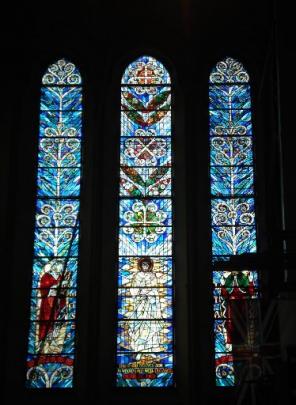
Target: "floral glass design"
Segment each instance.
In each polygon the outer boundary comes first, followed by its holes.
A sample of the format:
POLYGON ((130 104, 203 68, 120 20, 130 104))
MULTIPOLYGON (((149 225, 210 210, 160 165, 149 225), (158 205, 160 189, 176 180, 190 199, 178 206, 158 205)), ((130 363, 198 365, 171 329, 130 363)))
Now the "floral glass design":
POLYGON ((130 64, 125 71, 122 79, 121 94, 120 180, 119 195, 119 261, 118 284, 118 322, 117 345, 117 387, 167 387, 173 385, 173 295, 172 272, 172 204, 171 195, 172 191, 171 154, 171 88, 170 76, 162 64, 152 57, 143 56, 130 64))
POLYGON ((73 384, 73 368, 75 352, 76 300, 79 247, 79 204, 81 172, 82 98, 81 76, 75 65, 61 58, 55 63, 49 66, 42 79, 40 113, 38 162, 33 274, 32 281, 29 337, 27 359, 27 388, 71 388, 73 384))
POLYGON ((232 262, 235 256, 257 252, 254 189, 253 138, 251 116, 251 102, 249 76, 240 62, 228 57, 218 63, 211 73, 209 82, 210 146, 211 209, 213 274, 214 324, 216 375, 216 385, 221 386, 232 386, 237 382, 240 364, 252 353, 256 352, 257 339, 256 334, 258 286, 258 274, 254 269, 236 268, 227 264, 232 262))

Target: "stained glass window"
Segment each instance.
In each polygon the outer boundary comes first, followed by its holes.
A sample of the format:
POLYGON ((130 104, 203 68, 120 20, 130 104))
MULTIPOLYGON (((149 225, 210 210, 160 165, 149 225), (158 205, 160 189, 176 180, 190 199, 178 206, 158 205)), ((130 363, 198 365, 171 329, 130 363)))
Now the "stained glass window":
POLYGON ((231 263, 236 255, 257 253, 254 190, 253 139, 251 116, 251 104, 249 76, 242 64, 229 57, 217 64, 211 73, 209 83, 210 143, 211 210, 213 275, 215 355, 216 363, 216 385, 221 386, 232 386, 237 382, 239 363, 256 351, 256 320, 257 316, 256 303, 258 295, 258 275, 256 269, 228 267, 227 262, 231 263))
POLYGON ((160 62, 149 56, 144 56, 131 63, 126 69, 122 79, 121 94, 120 180, 119 199, 118 320, 117 347, 117 387, 167 387, 173 385, 173 320, 172 248, 171 129, 171 85, 169 73, 160 62))
POLYGON ((69 388, 73 386, 73 367, 75 351, 76 301, 78 261, 79 223, 79 204, 81 169, 81 136, 82 98, 81 77, 76 66, 62 58, 48 68, 42 79, 40 113, 39 140, 35 225, 34 258, 31 297, 30 322, 27 361, 27 388, 69 388))

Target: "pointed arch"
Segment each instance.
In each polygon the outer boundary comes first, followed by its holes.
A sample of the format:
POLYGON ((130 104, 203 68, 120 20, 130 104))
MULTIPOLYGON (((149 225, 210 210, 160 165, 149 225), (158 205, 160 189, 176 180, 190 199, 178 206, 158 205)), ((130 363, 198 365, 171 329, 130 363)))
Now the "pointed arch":
POLYGON ((119 255, 118 294, 117 375, 117 387, 167 387, 173 385, 173 345, 173 276, 172 216, 171 119, 171 82, 169 73, 159 61, 149 56, 142 56, 128 66, 123 75, 121 85, 121 118, 120 163, 119 218, 119 255))
POLYGON ((37 188, 35 219, 34 257, 31 295, 30 322, 27 361, 27 388, 71 388, 73 384, 73 368, 75 353, 76 301, 78 263, 79 259, 79 220, 81 161, 82 114, 82 82, 80 73, 74 64, 62 58, 50 66, 42 77, 38 153, 37 188))
MULTIPOLYGON (((213 282, 215 358, 216 364, 216 385, 221 386, 232 386, 239 380, 238 359, 243 353, 252 352, 256 343, 255 335, 257 313, 255 309, 258 293, 258 275, 256 270, 234 265, 234 257, 244 254, 252 254, 257 252, 254 181, 253 135, 251 113, 251 102, 249 76, 241 63, 228 57, 218 63, 212 71, 209 78, 210 152, 211 206, 213 282), (237 326, 238 313, 241 318, 241 327, 237 326)), ((240 359, 241 363, 245 360, 240 359)))

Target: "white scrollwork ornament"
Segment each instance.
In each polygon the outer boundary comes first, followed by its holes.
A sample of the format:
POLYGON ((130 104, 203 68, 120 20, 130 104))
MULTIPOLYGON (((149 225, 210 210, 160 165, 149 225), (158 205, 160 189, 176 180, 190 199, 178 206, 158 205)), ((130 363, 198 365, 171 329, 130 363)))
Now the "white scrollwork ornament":
POLYGON ((67 62, 64 58, 55 63, 49 66, 49 67, 42 79, 42 83, 45 85, 77 85, 81 84, 81 77, 78 71, 73 63, 67 62))
POLYGON ((150 243, 152 243, 156 241, 160 235, 164 233, 167 227, 163 226, 165 220, 167 219, 167 215, 164 211, 160 210, 158 206, 154 202, 150 202, 147 204, 145 204, 141 201, 133 203, 131 210, 125 212, 123 217, 126 222, 124 229, 123 227, 125 233, 131 235, 132 240, 137 243, 145 240, 150 243))
POLYGON ((32 367, 27 371, 27 375, 26 376, 28 381, 36 386, 45 386, 46 388, 50 388, 51 386, 49 377, 45 369, 41 366, 35 366, 37 367, 32 367))
POLYGON ((215 68, 210 76, 210 83, 245 83, 249 82, 249 76, 241 63, 229 57, 226 58, 226 59, 217 63, 215 68))

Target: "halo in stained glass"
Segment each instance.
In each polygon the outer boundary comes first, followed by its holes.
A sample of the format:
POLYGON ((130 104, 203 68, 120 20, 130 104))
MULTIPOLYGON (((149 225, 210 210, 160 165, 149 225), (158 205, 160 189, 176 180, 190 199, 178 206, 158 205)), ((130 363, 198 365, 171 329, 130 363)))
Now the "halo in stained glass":
POLYGON ((172 234, 173 219, 172 212, 171 125, 171 99, 170 76, 162 64, 151 56, 142 56, 128 66, 122 78, 121 99, 120 178, 119 203, 119 265, 118 282, 117 387, 166 387, 174 385, 173 352, 174 333, 172 321, 173 315, 172 251, 173 253, 172 234))

